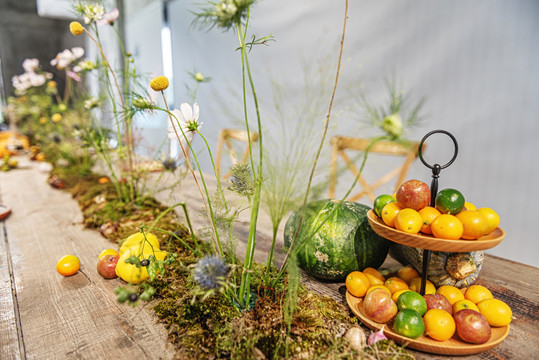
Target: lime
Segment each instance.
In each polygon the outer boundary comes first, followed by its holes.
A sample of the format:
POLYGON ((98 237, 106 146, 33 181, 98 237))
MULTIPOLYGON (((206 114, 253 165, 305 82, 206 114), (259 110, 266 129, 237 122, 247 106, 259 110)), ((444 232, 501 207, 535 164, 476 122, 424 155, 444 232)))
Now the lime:
POLYGON ((465 199, 462 193, 455 189, 448 188, 440 191, 437 195, 435 199, 435 206, 441 213, 454 215, 459 213, 464 207, 465 203, 465 199))
POLYGON ((427 305, 425 299, 418 293, 414 291, 410 291, 404 293, 400 295, 397 302, 397 306, 399 310, 408 309, 412 309, 418 312, 422 317, 426 313, 427 309, 427 305))
POLYGON ((381 215, 383 207, 387 204, 391 202, 395 202, 396 200, 393 196, 385 194, 381 195, 380 195, 375 199, 373 207, 376 215, 381 218, 383 216, 381 215))
MULTIPOLYGON (((395 332, 401 335, 415 339, 423 335, 425 328, 425 324, 420 314, 416 311, 412 309, 402 309, 396 316, 394 320, 393 328, 395 332)), ((405 294, 404 292, 401 296, 405 294)))

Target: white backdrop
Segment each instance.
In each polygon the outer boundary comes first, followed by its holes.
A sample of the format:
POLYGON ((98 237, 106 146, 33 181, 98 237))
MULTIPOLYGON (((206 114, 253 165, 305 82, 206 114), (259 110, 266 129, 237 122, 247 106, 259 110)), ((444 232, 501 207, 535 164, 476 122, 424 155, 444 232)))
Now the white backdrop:
MULTIPOLYGON (((507 238, 489 253, 539 267, 539 236, 536 228, 539 175, 539 119, 539 45, 539 2, 532 0, 480 0, 470 1, 388 0, 382 1, 352 0, 350 5, 343 66, 331 134, 365 137, 371 134, 359 125, 358 93, 381 105, 385 95, 384 79, 396 78, 417 102, 422 95, 426 98, 424 123, 406 134, 411 139, 418 140, 430 130, 440 128, 453 132, 459 143, 459 155, 454 164, 441 172, 440 188, 451 187, 459 189, 474 205, 492 207, 500 214, 507 238)), ((250 31, 258 37, 273 34, 276 41, 269 46, 255 47, 250 55, 257 91, 263 103, 263 119, 274 112, 272 81, 280 84, 284 93, 280 106, 295 115, 304 100, 305 78, 320 86, 322 95, 313 95, 312 102, 319 115, 321 128, 328 103, 331 81, 334 76, 345 1, 315 0, 261 0, 252 10, 250 31)), ((236 126, 241 114, 240 101, 241 64, 235 34, 218 28, 208 31, 190 27, 193 17, 190 11, 197 10, 198 0, 169 2, 173 49, 175 104, 190 100, 185 85, 191 85, 188 71, 199 71, 213 79, 207 84, 201 84, 196 100, 200 105, 204 131, 215 152, 219 129, 236 126)), ((156 25, 141 17, 129 17, 127 21, 128 37, 136 37, 139 60, 147 62, 146 72, 156 72, 157 50, 144 53, 146 46, 154 49, 157 43, 156 30, 148 31, 156 25)), ((445 163, 451 156, 450 142, 440 137, 434 137, 428 142, 427 161, 445 163)), ((418 161, 411 169, 409 176, 430 183, 430 172, 418 161)), ((327 176, 329 169, 324 162, 318 171, 321 176, 327 176)), ((300 112, 289 121, 302 121, 300 112)), ((208 160, 203 156, 205 171, 210 169, 208 160)), ((201 152, 201 142, 198 138, 194 143, 201 152)), ((149 14, 146 7, 139 14, 149 14)), ((345 191, 343 179, 340 191, 345 191)), ((164 125, 158 132, 165 133, 164 125)))

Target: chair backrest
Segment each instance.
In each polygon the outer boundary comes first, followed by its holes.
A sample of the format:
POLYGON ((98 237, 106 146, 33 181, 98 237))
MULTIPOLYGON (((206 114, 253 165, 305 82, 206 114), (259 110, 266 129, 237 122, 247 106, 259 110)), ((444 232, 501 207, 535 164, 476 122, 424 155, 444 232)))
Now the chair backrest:
MULTIPOLYGON (((412 163, 418 155, 419 142, 411 142, 406 145, 388 141, 379 141, 371 147, 369 152, 385 155, 404 157, 405 159, 402 165, 398 166, 387 173, 380 178, 373 184, 368 184, 361 175, 358 182, 362 189, 360 192, 349 196, 346 200, 355 201, 363 197, 368 196, 372 202, 375 200, 374 190, 382 185, 387 183, 392 179, 396 177, 395 192, 405 180, 407 174, 412 163)), ((339 155, 345 162, 347 167, 355 177, 359 173, 357 168, 345 152, 345 150, 351 150, 362 151, 366 150, 372 140, 370 139, 357 138, 342 136, 334 136, 330 141, 332 148, 331 167, 329 185, 329 197, 334 199, 337 181, 337 162, 339 155)), ((426 148, 424 143, 422 151, 426 148)))
MULTIPOLYGON (((222 129, 219 134, 219 135, 216 159, 216 169, 218 176, 220 172, 221 161, 223 145, 224 143, 229 151, 230 158, 233 165, 238 163, 238 159, 234 149, 232 145, 231 140, 247 143, 240 162, 245 163, 249 155, 249 143, 257 142, 258 138, 258 133, 254 132, 250 132, 250 140, 247 131, 238 129, 222 129)), ((230 171, 222 177, 227 178, 231 176, 230 171)))

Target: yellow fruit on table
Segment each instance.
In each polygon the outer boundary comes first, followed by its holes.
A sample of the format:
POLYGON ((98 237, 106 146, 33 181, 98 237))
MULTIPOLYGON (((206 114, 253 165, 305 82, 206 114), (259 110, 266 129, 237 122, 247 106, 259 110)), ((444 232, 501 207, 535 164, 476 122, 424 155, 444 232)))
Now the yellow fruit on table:
POLYGON ((391 277, 386 280, 384 284, 391 292, 391 294, 395 293, 397 291, 405 289, 409 289, 407 283, 403 280, 397 277, 391 277))
MULTIPOLYGON (((410 289, 411 290, 419 293, 420 291, 421 284, 422 280, 421 277, 416 277, 410 281, 409 287, 410 289)), ((425 294, 434 294, 436 293, 436 289, 432 282, 428 280, 427 281, 425 289, 425 294)))
POLYGON ((418 211, 419 213, 422 217, 423 223, 420 231, 423 233, 428 234, 432 234, 431 225, 431 224, 437 217, 441 215, 441 212, 437 209, 433 207, 429 206, 422 208, 418 211))
POLYGON ((443 285, 436 290, 436 293, 445 296, 449 301, 452 306, 457 301, 465 299, 464 295, 459 288, 456 287, 451 285, 443 285))
POLYGON ((112 255, 119 256, 119 254, 116 250, 112 249, 105 249, 99 254, 98 259, 101 259, 103 256, 108 255, 112 255))
POLYGON ((371 285, 369 280, 366 275, 359 271, 354 271, 347 275, 345 282, 346 288, 353 296, 360 297, 364 297, 368 289, 371 285))
POLYGON ((37 154, 35 158, 38 161, 44 161, 46 159, 46 155, 43 153, 41 152, 37 154))
POLYGON ((398 212, 394 220, 394 224, 396 229, 407 233, 413 234, 417 234, 420 230, 423 224, 423 219, 421 215, 416 210, 409 208, 404 208, 398 212))
POLYGON ((479 310, 477 306, 471 301, 467 299, 463 299, 458 301, 453 304, 453 316, 459 311, 461 310, 468 309, 474 310, 479 312, 479 310))
POLYGON ((378 270, 371 267, 364 268, 362 272, 367 275, 368 274, 369 274, 375 277, 381 281, 382 283, 386 280, 383 274, 379 271, 378 270))
POLYGON ((394 221, 398 213, 402 208, 402 207, 399 203, 395 202, 391 202, 384 206, 382 210, 382 219, 385 224, 393 228, 395 227, 394 221))
POLYGON ((512 311, 508 305, 504 302, 498 299, 485 299, 476 304, 480 312, 491 326, 500 327, 510 324, 512 317, 512 311))
MULTIPOLYGON (((145 280, 149 279, 149 275, 145 266, 138 268, 133 264, 127 263, 124 261, 133 255, 135 256, 139 255, 132 252, 132 247, 123 253, 120 257, 117 263, 115 271, 117 276, 123 280, 129 283, 134 284, 138 284, 145 280)), ((154 255, 157 260, 163 260, 166 258, 167 252, 158 250, 154 251, 151 251, 147 254, 143 254, 141 260, 146 259, 151 255, 154 255)))
POLYGON ((420 277, 420 274, 411 266, 407 266, 400 268, 398 271, 397 276, 403 280, 408 284, 413 278, 420 277))
POLYGON ((444 310, 440 309, 429 309, 425 314, 423 318, 425 323, 425 333, 430 337, 436 340, 440 341, 444 341, 450 339, 454 334, 456 329, 456 325, 454 320, 451 314, 444 310))
POLYGON ((462 239, 471 240, 478 239, 486 234, 488 226, 487 220, 485 218, 482 213, 476 210, 463 210, 455 216, 459 219, 463 226, 463 230, 462 239))
POLYGON ((485 287, 481 285, 473 285, 469 287, 468 287, 465 293, 465 298, 471 301, 475 304, 476 304, 481 301, 487 299, 492 299, 493 297, 492 293, 485 287))
POLYGON ((137 247, 134 253, 139 252, 144 248, 144 250, 149 249, 159 250, 160 249, 159 245, 159 241, 157 237, 151 233, 147 233, 143 234, 142 232, 137 232, 137 233, 130 235, 122 244, 119 251, 119 255, 122 256, 125 251, 130 248, 137 247))
POLYGON ((486 234, 488 234, 493 231, 499 226, 500 222, 500 218, 498 214, 493 210, 489 208, 485 207, 483 207, 477 210, 484 216, 486 220, 488 225, 486 230, 486 234))
POLYGON ((70 276, 75 274, 79 271, 80 267, 80 262, 79 258, 73 255, 65 255, 58 261, 56 265, 56 269, 58 273, 64 276, 70 276))
POLYGON ((405 292, 410 291, 412 290, 406 289, 402 289, 397 291, 392 294, 392 300, 396 303, 397 303, 399 296, 405 292))
POLYGON ((391 292, 386 286, 378 284, 379 285, 373 285, 368 288, 366 292, 366 294, 367 294, 373 290, 379 288, 384 290, 387 291, 388 294, 391 295, 391 292))
POLYGON ((431 224, 431 230, 434 237, 439 238, 456 240, 460 239, 464 231, 463 226, 459 219, 456 216, 448 214, 442 214, 435 219, 431 224))

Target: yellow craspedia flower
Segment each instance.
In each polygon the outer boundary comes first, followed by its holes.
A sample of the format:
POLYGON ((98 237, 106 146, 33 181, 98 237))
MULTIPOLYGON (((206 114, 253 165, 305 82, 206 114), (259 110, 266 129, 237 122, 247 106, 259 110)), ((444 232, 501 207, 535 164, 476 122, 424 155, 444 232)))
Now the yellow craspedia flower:
POLYGON ((70 31, 73 35, 77 36, 81 35, 84 31, 84 29, 82 25, 78 22, 75 21, 70 23, 70 31))
POLYGON ((39 120, 40 124, 46 124, 48 120, 46 117, 41 117, 39 120))
POLYGON ((51 80, 47 83, 47 86, 50 88, 55 88, 57 87, 57 83, 55 81, 51 80))
POLYGON ((53 114, 51 118, 54 123, 57 123, 61 121, 62 119, 62 115, 60 113, 56 113, 54 114, 53 114))
POLYGON ((156 91, 160 91, 164 90, 169 87, 169 82, 167 78, 164 76, 159 76, 151 80, 150 85, 151 88, 156 91))

